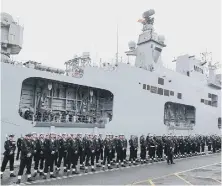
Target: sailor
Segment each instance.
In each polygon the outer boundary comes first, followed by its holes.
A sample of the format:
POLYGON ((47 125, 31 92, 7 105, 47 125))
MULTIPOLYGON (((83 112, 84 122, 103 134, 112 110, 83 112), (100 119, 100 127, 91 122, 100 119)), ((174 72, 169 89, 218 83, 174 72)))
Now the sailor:
POLYGON ((9 135, 9 139, 6 140, 4 146, 5 149, 4 156, 2 163, 1 170, 1 180, 3 176, 3 172, 4 172, 8 162, 9 160, 10 166, 10 177, 16 177, 14 173, 14 154, 15 156, 16 145, 14 140, 14 136, 13 134, 9 135))
POLYGON ((99 137, 96 135, 94 135, 95 150, 96 162, 96 167, 101 167, 100 163, 99 162, 100 156, 101 144, 101 140, 97 138, 99 137))
POLYGON ((155 142, 153 137, 150 137, 149 142, 149 147, 148 145, 149 152, 149 156, 151 160, 152 163, 155 159, 155 154, 156 146, 156 142, 155 142))
POLYGON ((104 143, 101 132, 99 135, 100 151, 100 155, 101 163, 103 161, 104 147, 103 141, 104 143))
POLYGON ((110 135, 111 144, 112 148, 111 153, 111 165, 114 165, 115 160, 116 146, 116 142, 117 138, 116 140, 117 136, 116 135, 114 139, 114 135, 110 135))
POLYGON ((85 144, 82 138, 82 134, 80 132, 78 135, 77 133, 77 138, 79 145, 78 143, 79 150, 78 150, 80 162, 80 169, 84 170, 84 163, 83 165, 84 161, 85 148, 85 144))
POLYGON ((201 153, 204 153, 205 149, 205 139, 202 135, 201 137, 201 153))
POLYGON ((22 137, 22 135, 21 137, 17 139, 17 153, 16 160, 20 159, 19 158, 20 152, 21 152, 21 148, 22 137))
POLYGON ((29 182, 33 181, 31 177, 31 169, 32 157, 34 149, 33 144, 31 138, 32 135, 30 134, 26 134, 24 139, 22 140, 21 149, 21 159, 19 169, 18 175, 18 179, 16 183, 16 184, 20 184, 22 175, 23 175, 24 168, 26 167, 27 171, 27 181, 29 182))
POLYGON ((103 170, 105 170, 105 165, 107 160, 108 169, 112 169, 111 165, 110 164, 112 149, 112 144, 110 139, 110 135, 107 134, 105 139, 104 142, 104 157, 103 166, 103 170))
POLYGON ((93 138, 93 137, 92 133, 89 137, 89 151, 91 162, 91 171, 95 172, 96 171, 94 165, 94 163, 95 157, 97 144, 96 146, 97 141, 96 143, 96 138, 93 138))
POLYGON ((37 145, 38 141, 37 134, 36 132, 33 132, 31 138, 32 143, 33 147, 33 155, 35 164, 34 169, 34 176, 33 174, 34 178, 37 174, 38 168, 38 164, 40 157, 39 159, 39 154, 37 152, 37 145))
POLYGON ((126 163, 126 159, 127 145, 127 140, 124 135, 122 136, 123 140, 123 159, 124 163, 126 163))
POLYGON ((37 151, 36 153, 37 155, 37 160, 35 161, 35 165, 34 170, 36 170, 37 170, 37 172, 35 171, 34 175, 32 176, 34 177, 38 174, 36 173, 39 172, 41 177, 42 176, 44 175, 43 171, 44 161, 45 160, 44 155, 44 134, 42 133, 40 133, 39 138, 37 141, 36 147, 37 151), (39 164, 40 161, 40 170, 38 171, 39 164))
POLYGON ((170 164, 175 164, 173 161, 174 146, 173 141, 171 138, 172 137, 168 137, 166 144, 167 148, 167 163, 169 164, 172 163, 170 164))
POLYGON ((68 168, 67 166, 68 172, 69 174, 71 166, 72 163, 72 174, 78 174, 77 169, 78 156, 79 152, 78 153, 79 149, 79 143, 76 135, 72 134, 68 140, 68 149, 67 160, 68 168))
POLYGON ((61 171, 60 170, 60 168, 62 160, 63 160, 63 169, 65 170, 67 169, 66 165, 67 167, 67 150, 68 146, 67 141, 67 134, 65 133, 63 133, 61 137, 58 141, 58 149, 59 147, 58 151, 59 155, 57 167, 56 168, 57 172, 61 171))
POLYGON ((129 165, 131 165, 132 161, 134 165, 136 165, 135 158, 135 148, 137 148, 133 145, 135 145, 134 140, 135 142, 135 136, 131 135, 129 142, 130 148, 130 154, 129 161, 129 165))
POLYGON ((87 137, 86 135, 84 139, 85 145, 85 153, 86 157, 85 164, 85 172, 87 173, 88 172, 89 160, 91 155, 90 152, 90 140, 92 140, 91 137, 92 136, 87 134, 87 137))
POLYGON ((138 149, 138 141, 139 143, 138 138, 137 136, 134 136, 134 141, 133 141, 135 149, 134 150, 134 157, 135 161, 138 161, 137 155, 138 149))
POLYGON ((141 162, 142 164, 146 162, 146 142, 145 137, 143 134, 140 138, 140 147, 141 153, 140 154, 141 162))
POLYGON ((124 142, 124 137, 123 137, 124 135, 122 134, 120 135, 119 136, 119 137, 116 142, 117 143, 116 147, 117 153, 117 161, 116 163, 118 168, 119 164, 120 162, 121 164, 122 165, 120 166, 125 167, 124 162, 124 149, 125 151, 124 142))
POLYGON ((45 150, 45 154, 44 154, 46 159, 45 162, 44 172, 44 176, 43 179, 47 179, 48 168, 50 165, 50 178, 55 178, 55 175, 53 175, 54 168, 54 164, 56 159, 56 153, 58 150, 58 144, 56 140, 56 134, 53 132, 51 132, 49 138, 50 139, 46 139, 44 145, 45 150))

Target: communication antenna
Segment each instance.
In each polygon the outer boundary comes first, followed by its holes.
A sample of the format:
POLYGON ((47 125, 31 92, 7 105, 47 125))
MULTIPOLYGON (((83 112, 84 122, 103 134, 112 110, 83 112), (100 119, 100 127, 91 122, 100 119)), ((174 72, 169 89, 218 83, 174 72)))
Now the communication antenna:
POLYGON ((200 53, 202 61, 201 66, 202 66, 209 62, 210 64, 212 61, 212 52, 207 52, 207 50, 206 48, 206 52, 204 52, 200 53))
POLYGON ((117 46, 116 59, 116 65, 118 62, 118 39, 119 41, 118 34, 118 23, 117 26, 117 46))

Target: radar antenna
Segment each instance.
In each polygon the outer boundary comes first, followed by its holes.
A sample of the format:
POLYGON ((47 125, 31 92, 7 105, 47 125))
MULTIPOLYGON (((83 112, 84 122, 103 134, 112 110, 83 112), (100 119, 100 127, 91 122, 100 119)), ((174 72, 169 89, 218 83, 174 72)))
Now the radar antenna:
POLYGON ((200 53, 202 62, 201 63, 200 65, 203 66, 207 63, 211 63, 212 61, 212 52, 207 52, 207 50, 206 48, 206 52, 204 52, 200 53))

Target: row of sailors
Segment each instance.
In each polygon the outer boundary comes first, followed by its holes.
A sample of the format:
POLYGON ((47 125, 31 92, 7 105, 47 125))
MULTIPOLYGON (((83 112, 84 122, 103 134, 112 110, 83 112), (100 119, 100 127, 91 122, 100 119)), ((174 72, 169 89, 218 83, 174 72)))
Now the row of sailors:
MULTIPOLYGON (((55 179, 54 170, 54 165, 57 173, 60 171, 61 164, 63 160, 63 171, 74 174, 78 174, 77 168, 78 160, 80 161, 80 169, 85 170, 87 173, 90 165, 92 171, 96 171, 95 167, 103 166, 104 171, 107 164, 108 169, 112 169, 115 161, 117 167, 122 166, 126 166, 127 160, 127 148, 129 144, 130 154, 128 161, 129 165, 135 164, 138 159, 137 153, 140 148, 140 159, 141 163, 147 163, 147 154, 151 161, 159 160, 160 161, 164 159, 164 155, 167 156, 167 163, 173 163, 173 155, 176 157, 185 157, 191 154, 198 154, 205 151, 204 150, 206 144, 210 152, 213 148, 213 152, 215 152, 221 148, 221 138, 218 136, 189 136, 185 137, 167 136, 149 136, 148 134, 146 138, 143 134, 138 140, 138 137, 132 135, 128 142, 124 135, 115 136, 107 134, 104 140, 101 133, 99 136, 90 134, 82 137, 82 134, 76 134, 66 135, 68 134, 57 135, 54 133, 44 135, 43 133, 38 136, 36 133, 28 134, 23 138, 19 138, 17 142, 18 150, 16 160, 21 153, 17 184, 20 183, 25 166, 27 169, 28 181, 32 181, 31 170, 32 160, 34 160, 34 172, 33 177, 36 177, 38 172, 44 179, 47 179, 48 167, 50 167, 50 177, 55 179)), ((10 135, 8 140, 5 143, 5 150, 1 170, 1 177, 9 160, 10 162, 10 170, 11 172, 10 177, 15 177, 13 172, 14 168, 14 156, 16 148, 16 144, 14 140, 14 135, 10 135)))
MULTIPOLYGON (((65 112, 54 113, 46 111, 47 112, 40 113, 42 112, 38 112, 35 116, 34 120, 36 121, 43 122, 55 122, 59 123, 64 122, 68 123, 71 122, 75 123, 76 122, 91 123, 95 123, 96 121, 96 117, 94 116, 77 115, 73 113, 69 113, 65 112)), ((31 110, 26 110, 23 115, 21 111, 20 113, 20 117, 21 116, 25 119, 29 120, 33 120, 33 112, 29 111, 31 110)))

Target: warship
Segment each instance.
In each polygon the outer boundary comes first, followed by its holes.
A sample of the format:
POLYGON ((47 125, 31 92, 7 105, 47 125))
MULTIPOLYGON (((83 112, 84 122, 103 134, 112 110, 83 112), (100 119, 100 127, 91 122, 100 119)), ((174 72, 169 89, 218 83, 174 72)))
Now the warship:
POLYGON ((35 61, 20 62, 12 60, 10 56, 19 54, 22 48, 24 27, 15 22, 12 16, 6 13, 1 13, 1 140, 5 141, 5 134, 14 133, 18 138, 22 134, 30 132, 46 132, 53 131, 57 133, 67 132, 72 133, 111 133, 115 135, 122 133, 129 137, 129 135, 153 134, 157 135, 170 134, 178 135, 201 134, 220 134, 221 130, 221 74, 216 74, 220 63, 214 63, 206 59, 206 53, 203 53, 203 59, 199 59, 194 56, 186 54, 178 57, 173 61, 177 66, 174 71, 165 67, 161 59, 161 53, 165 46, 165 36, 156 34, 154 28, 154 9, 144 12, 139 22, 143 25, 137 43, 133 41, 128 42, 129 50, 125 52, 129 59, 135 58, 134 64, 116 62, 115 64, 101 62, 99 66, 93 65, 88 51, 64 63, 64 70, 50 67, 35 61))

